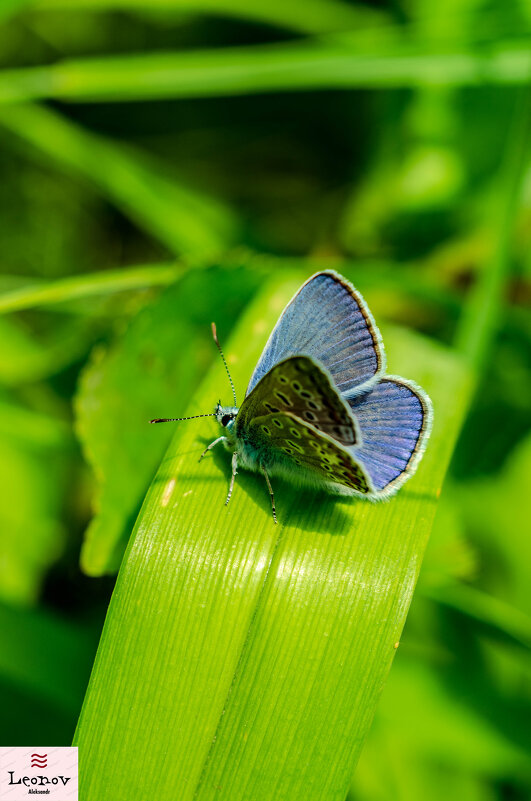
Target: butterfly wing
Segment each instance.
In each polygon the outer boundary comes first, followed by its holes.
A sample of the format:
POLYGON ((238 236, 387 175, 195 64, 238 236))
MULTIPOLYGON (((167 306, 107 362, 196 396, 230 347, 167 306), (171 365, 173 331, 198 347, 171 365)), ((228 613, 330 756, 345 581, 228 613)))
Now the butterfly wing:
POLYGON ((361 442, 356 421, 347 403, 343 400, 325 372, 311 357, 298 355, 288 358, 276 364, 263 377, 245 399, 236 418, 235 429, 237 437, 243 438, 254 418, 281 413, 289 413, 295 417, 311 424, 318 430, 332 437, 347 446, 361 442))
POLYGON ((325 367, 339 391, 346 396, 356 394, 362 385, 372 381, 385 371, 385 356, 381 336, 362 296, 342 277, 331 270, 315 274, 310 278, 288 304, 277 322, 254 371, 247 390, 248 395, 274 365, 293 355, 302 353, 311 356, 325 367))
POLYGON ((372 493, 372 487, 366 472, 361 464, 356 461, 351 452, 310 423, 305 422, 289 412, 264 415, 253 419, 250 423, 246 432, 247 441, 257 455, 257 460, 267 468, 272 469, 276 466, 292 467, 300 472, 307 471, 318 483, 337 484, 362 494, 372 493))
POLYGON ((351 449, 354 458, 361 463, 370 477, 376 496, 385 497, 394 493, 415 471, 426 446, 432 423, 432 405, 430 399, 420 387, 399 377, 385 376, 366 394, 348 401, 361 429, 362 443, 360 447, 351 449))

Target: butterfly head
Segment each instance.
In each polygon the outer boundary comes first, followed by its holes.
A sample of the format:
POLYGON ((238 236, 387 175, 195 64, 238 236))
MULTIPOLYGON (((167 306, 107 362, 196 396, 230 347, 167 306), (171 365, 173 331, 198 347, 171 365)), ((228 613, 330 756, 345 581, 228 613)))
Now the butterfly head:
POLYGON ((220 401, 218 403, 215 410, 215 415, 217 420, 220 425, 230 431, 232 430, 238 411, 238 407, 234 406, 222 406, 220 401))

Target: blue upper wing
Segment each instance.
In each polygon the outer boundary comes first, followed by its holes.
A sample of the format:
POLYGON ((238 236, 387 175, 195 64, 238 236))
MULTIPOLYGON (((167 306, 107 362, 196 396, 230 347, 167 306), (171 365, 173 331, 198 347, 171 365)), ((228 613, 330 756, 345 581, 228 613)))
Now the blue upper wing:
POLYGON ((380 334, 362 296, 343 278, 332 271, 324 271, 311 277, 288 304, 277 322, 254 371, 247 390, 247 396, 264 375, 277 363, 291 356, 303 354, 313 357, 327 369, 339 391, 346 397, 355 395, 366 382, 372 382, 385 371, 385 355, 380 334))
POLYGON ((347 448, 356 460, 360 462, 370 477, 376 496, 384 497, 392 494, 414 473, 425 448, 432 424, 432 407, 430 399, 420 387, 401 378, 385 376, 367 393, 347 401, 360 426, 362 441, 361 447, 347 448))

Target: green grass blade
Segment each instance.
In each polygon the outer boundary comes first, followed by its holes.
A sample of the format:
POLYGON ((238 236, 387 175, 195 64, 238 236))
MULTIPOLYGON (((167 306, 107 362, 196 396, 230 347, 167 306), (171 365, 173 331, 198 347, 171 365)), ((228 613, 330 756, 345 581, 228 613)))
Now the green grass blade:
POLYGON ((4 0, 0 5, 0 21, 3 21, 14 15, 20 11, 25 9, 29 4, 29 0, 4 0))
POLYGON ((471 618, 491 636, 497 639, 522 646, 527 649, 531 648, 531 618, 526 613, 496 597, 464 583, 456 584, 445 587, 434 587, 423 590, 426 596, 445 606, 471 618))
MULTIPOLYGON (((139 12, 145 15, 156 13, 209 14, 245 19, 307 33, 316 33, 334 30, 343 30, 356 27, 362 22, 374 21, 380 17, 378 13, 370 9, 351 6, 340 0, 305 0, 303 14, 298 0, 256 0, 252 3, 241 0, 150 0, 149 4, 142 0, 63 0, 18 0, 19 7, 27 6, 41 10, 51 10, 72 11, 83 10, 107 12, 119 9, 124 11, 139 12)), ((11 0, 13 7, 12 13, 16 6, 17 0, 11 0)))
POLYGON ((95 643, 93 633, 87 629, 75 626, 49 612, 17 608, 0 603, 0 680, 7 680, 31 693, 44 698, 73 715, 83 695, 84 685, 95 643))
POLYGON ((49 109, 35 105, 23 105, 0 109, 0 126, 8 130, 43 156, 54 161, 65 169, 90 181, 127 216, 176 254, 183 254, 194 259, 202 259, 216 255, 236 239, 238 225, 231 211, 218 202, 204 196, 165 175, 160 165, 154 165, 146 156, 135 151, 125 144, 120 145, 86 130, 49 109))
MULTIPOLYGON (((216 435, 216 426, 207 419, 181 424, 144 503, 119 576, 75 738, 81 753, 81 788, 85 801, 121 801, 129 798, 132 786, 139 797, 164 799, 261 799, 343 800, 404 624, 447 465, 468 403, 470 383, 466 370, 452 353, 405 331, 395 330, 386 335, 391 370, 418 380, 429 391, 435 405, 435 426, 426 456, 415 478, 389 503, 373 504, 294 489, 278 479, 275 485, 280 526, 273 526, 266 489, 259 476, 242 472, 229 508, 223 506, 230 471, 228 454, 221 452, 197 465, 198 452, 216 435)), ((240 396, 265 340, 282 307, 301 281, 274 280, 249 308, 226 351, 240 396)), ((223 367, 219 364, 208 374, 192 408, 208 408, 220 397, 229 397, 223 367)))
POLYGON ((36 604, 47 572, 63 552, 65 545, 65 530, 61 520, 62 491, 66 481, 71 445, 68 431, 56 418, 33 415, 23 407, 4 402, 1 406, 2 422, 0 429, 0 557, 0 601, 19 606, 36 604), (16 426, 27 421, 33 428, 35 439, 30 439, 25 432, 20 437, 16 426))
MULTIPOLYGON (((0 295, 0 315, 32 308, 51 307, 79 300, 127 291, 171 284, 183 272, 183 266, 178 263, 162 263, 73 275, 53 281, 37 283, 32 279, 11 275, 0 276, 7 288, 0 295)), ((350 271, 355 275, 360 289, 365 290, 384 284, 394 293, 406 295, 424 303, 437 304, 453 313, 460 309, 460 297, 454 290, 448 289, 441 278, 419 275, 417 267, 402 265, 402 272, 398 276, 392 263, 372 260, 364 263, 358 261, 354 264, 346 261, 341 269, 346 273, 350 271)), ((274 271, 301 269, 302 264, 315 271, 329 269, 330 259, 286 258, 271 257, 252 252, 252 269, 263 274, 274 271)))
POLYGON ((494 251, 472 292, 461 319, 456 338, 456 345, 478 372, 483 369, 497 334, 504 303, 505 288, 511 269, 511 257, 513 245, 513 235, 529 157, 529 139, 531 131, 531 97, 529 88, 520 90, 516 100, 513 119, 508 132, 506 149, 500 172, 495 200, 492 211, 492 224, 496 231, 494 251))
POLYGON ((79 101, 109 102, 171 98, 225 96, 267 92, 320 89, 391 88, 527 83, 531 75, 531 50, 527 39, 517 42, 497 42, 484 49, 462 47, 425 51, 416 43, 392 49, 387 42, 373 52, 312 41, 275 45, 263 45, 177 53, 153 53, 69 61, 49 66, 0 72, 0 103, 9 103, 45 98, 79 101))
POLYGON ((53 330, 45 335, 41 332, 36 335, 29 331, 22 320, 12 318, 0 317, 0 340, 2 344, 0 351, 0 382, 4 387, 14 387, 41 380, 57 373, 80 358, 85 353, 94 336, 89 327, 78 325, 76 320, 63 321, 53 330))
POLYGON ((119 292, 171 284, 182 272, 182 268, 175 264, 156 264, 152 265, 140 265, 136 267, 70 276, 50 282, 42 282, 22 287, 0 294, 0 314, 40 307, 46 307, 95 296, 113 294, 119 292))

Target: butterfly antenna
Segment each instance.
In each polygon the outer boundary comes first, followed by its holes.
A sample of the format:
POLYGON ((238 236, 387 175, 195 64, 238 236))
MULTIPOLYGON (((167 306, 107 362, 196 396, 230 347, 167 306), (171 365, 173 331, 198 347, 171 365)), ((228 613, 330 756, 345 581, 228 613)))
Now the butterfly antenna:
POLYGON ((212 416, 216 416, 215 413, 211 413, 207 414, 201 414, 187 417, 173 418, 158 418, 150 420, 150 423, 158 423, 178 421, 189 420, 199 418, 212 416))
POLYGON ((215 323, 213 321, 212 325, 212 332, 214 341, 218 349, 220 354, 228 376, 232 391, 234 400, 234 405, 237 406, 237 402, 235 389, 226 360, 223 353, 222 349, 217 336, 217 331, 215 323))

